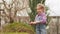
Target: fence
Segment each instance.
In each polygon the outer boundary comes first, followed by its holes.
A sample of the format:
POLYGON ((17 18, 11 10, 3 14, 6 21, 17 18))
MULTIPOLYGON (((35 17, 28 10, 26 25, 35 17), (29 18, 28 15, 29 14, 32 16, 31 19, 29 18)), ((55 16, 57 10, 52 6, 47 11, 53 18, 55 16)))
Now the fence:
POLYGON ((49 29, 47 31, 48 34, 60 34, 60 17, 58 16, 51 16, 53 17, 49 17, 51 18, 49 24, 48 23, 49 29))

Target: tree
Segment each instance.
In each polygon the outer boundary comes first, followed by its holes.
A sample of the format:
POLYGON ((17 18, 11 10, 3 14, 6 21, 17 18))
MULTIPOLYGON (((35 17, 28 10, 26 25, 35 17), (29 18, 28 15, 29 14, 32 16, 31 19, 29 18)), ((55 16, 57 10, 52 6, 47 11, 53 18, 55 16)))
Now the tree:
MULTIPOLYGON (((7 24, 7 21, 11 23, 15 21, 15 19, 17 16, 17 14, 16 16, 17 12, 27 8, 27 4, 25 2, 29 1, 27 0, 11 0, 11 2, 11 3, 9 3, 6 2, 7 0, 2 0, 2 4, 4 5, 3 10, 4 10, 2 14, 1 15, 4 19, 4 20, 7 24), (5 15, 2 15, 3 14, 5 15)), ((9 1, 10 2, 10 0, 7 1, 9 1)))

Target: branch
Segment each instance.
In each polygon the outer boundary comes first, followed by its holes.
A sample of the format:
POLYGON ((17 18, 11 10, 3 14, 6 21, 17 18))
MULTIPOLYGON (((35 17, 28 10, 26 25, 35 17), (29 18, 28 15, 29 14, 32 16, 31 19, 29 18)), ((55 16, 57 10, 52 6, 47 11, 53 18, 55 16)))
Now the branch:
POLYGON ((4 5, 7 10, 8 8, 6 6, 5 2, 6 1, 2 0, 4 5))

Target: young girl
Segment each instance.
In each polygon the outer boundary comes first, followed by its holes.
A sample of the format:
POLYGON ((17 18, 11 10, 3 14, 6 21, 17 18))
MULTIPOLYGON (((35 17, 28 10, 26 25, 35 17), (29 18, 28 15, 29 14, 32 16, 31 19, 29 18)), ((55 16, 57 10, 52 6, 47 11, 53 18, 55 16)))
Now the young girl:
POLYGON ((39 3, 38 5, 37 3, 37 16, 36 14, 35 21, 34 22, 30 22, 30 24, 35 24, 36 26, 36 34, 46 34, 46 28, 45 30, 46 26, 46 18, 45 9, 44 5, 39 3))

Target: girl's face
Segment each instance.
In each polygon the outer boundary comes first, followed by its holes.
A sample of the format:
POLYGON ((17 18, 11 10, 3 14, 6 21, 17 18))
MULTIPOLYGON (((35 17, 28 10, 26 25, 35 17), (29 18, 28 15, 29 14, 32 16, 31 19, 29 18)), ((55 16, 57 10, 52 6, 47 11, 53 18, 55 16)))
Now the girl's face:
POLYGON ((37 12, 38 14, 43 13, 44 9, 40 7, 37 7, 37 12))

